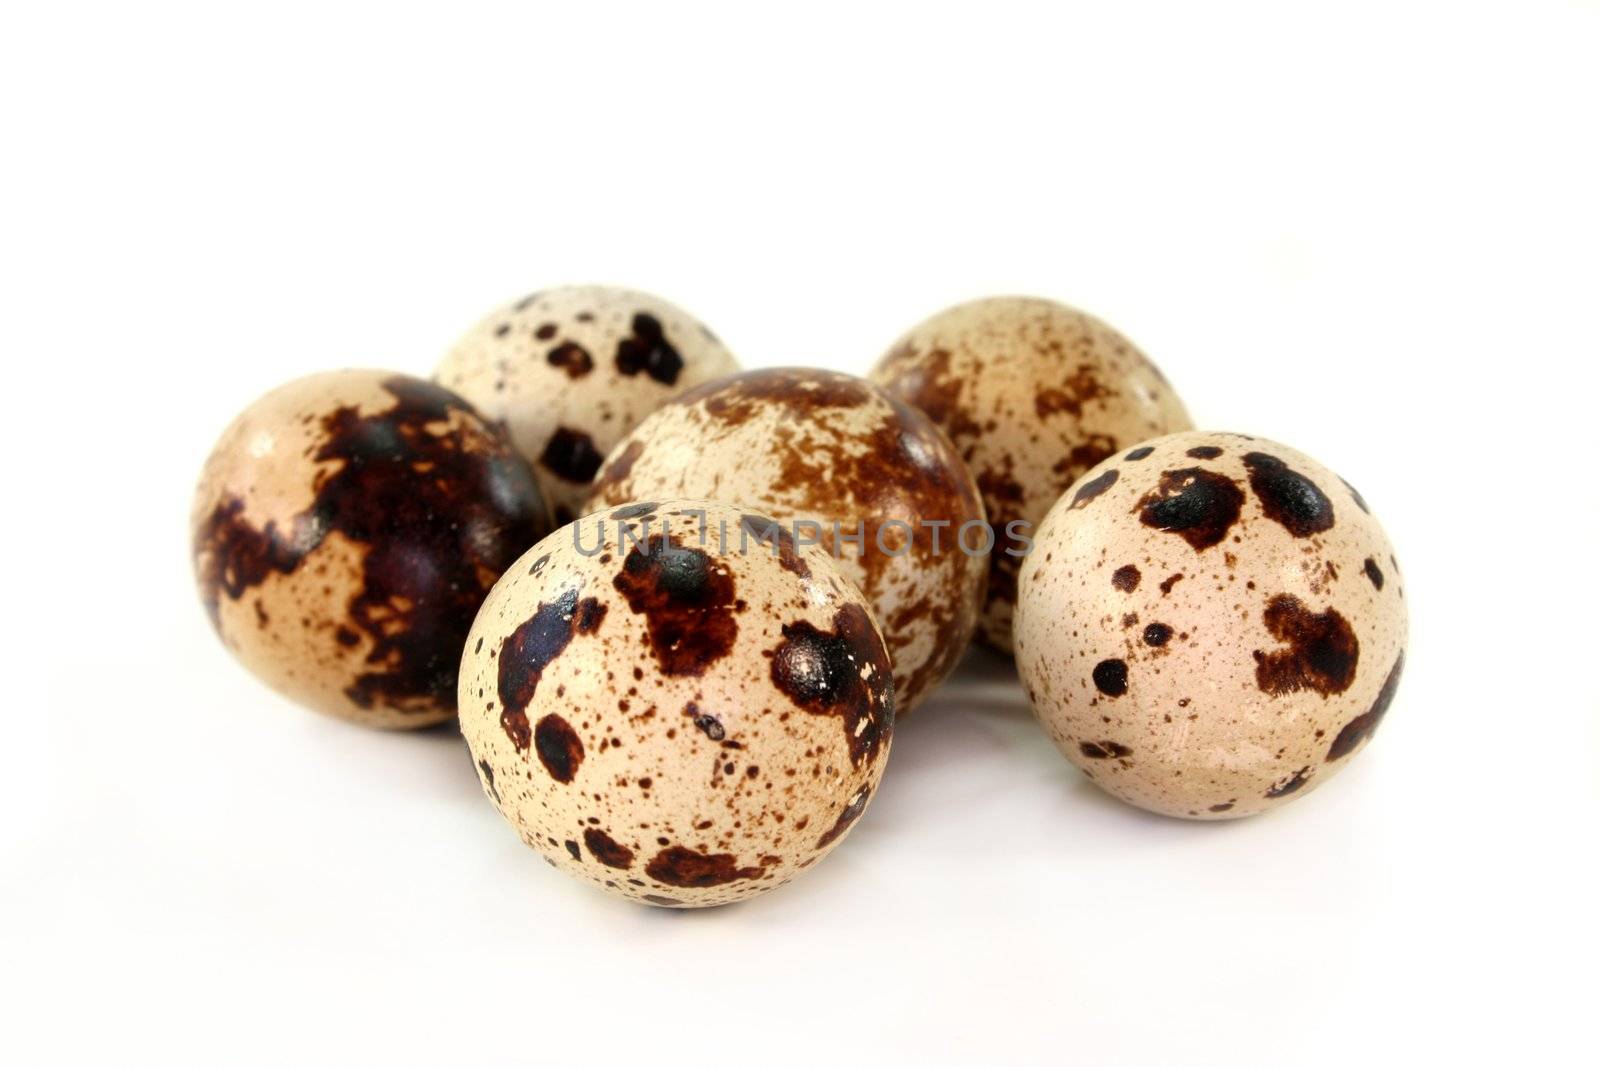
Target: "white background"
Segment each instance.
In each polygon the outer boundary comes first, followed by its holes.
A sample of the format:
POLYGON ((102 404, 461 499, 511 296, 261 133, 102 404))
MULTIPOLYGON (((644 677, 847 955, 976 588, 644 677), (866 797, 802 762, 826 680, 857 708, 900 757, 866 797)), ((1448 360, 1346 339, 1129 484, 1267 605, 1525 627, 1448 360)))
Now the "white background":
POLYGON ((1118 1062, 1317 1063, 1588 1054, 1594 1005, 1597 777, 1597 479, 1590 432, 1600 349, 1600 5, 1590 2, 1025 8, 1002 5, 451 5, 425 17, 389 5, 17 5, 0 27, 6 472, 6 678, 0 924, 6 1062, 742 1063, 1118 1062), (456 336, 497 302, 546 285, 595 280, 656 290, 706 320, 749 365, 808 363, 861 371, 906 327, 950 302, 1003 291, 1047 294, 1101 314, 1162 363, 1202 425, 1270 436, 1314 454, 1361 488, 1399 547, 1413 615, 1406 679, 1376 744, 1333 784, 1275 814, 1232 825, 1193 825, 1138 813, 1104 797, 1055 754, 1001 662, 982 658, 898 733, 882 794, 844 847, 792 886, 741 906, 690 915, 643 910, 567 882, 522 845, 485 802, 458 737, 371 733, 289 707, 232 663, 211 634, 187 573, 187 496, 216 433, 254 396, 293 375, 354 363, 426 373, 456 336))

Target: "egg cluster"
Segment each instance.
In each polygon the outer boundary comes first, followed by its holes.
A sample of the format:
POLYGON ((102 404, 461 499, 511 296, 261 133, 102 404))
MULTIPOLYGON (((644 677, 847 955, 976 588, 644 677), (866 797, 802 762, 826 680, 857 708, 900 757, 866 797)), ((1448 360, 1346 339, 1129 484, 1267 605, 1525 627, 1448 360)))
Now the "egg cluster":
POLYGON ((1099 319, 1045 299, 991 298, 948 309, 910 330, 862 378, 813 368, 739 369, 712 331, 662 299, 630 290, 585 285, 544 291, 494 310, 444 357, 431 381, 375 369, 316 374, 268 392, 223 432, 203 470, 192 513, 193 561, 201 598, 223 643, 267 684, 312 709, 381 728, 414 728, 457 720, 490 803, 551 865, 627 899, 668 907, 726 904, 781 885, 837 846, 865 811, 883 776, 897 718, 914 713, 976 639, 1013 657, 1033 711, 1066 757, 1109 793, 1148 810, 1195 819, 1234 818, 1270 809, 1329 780, 1373 734, 1396 695, 1408 625, 1398 561, 1361 494, 1309 457, 1268 440, 1196 430, 1163 373, 1099 319))

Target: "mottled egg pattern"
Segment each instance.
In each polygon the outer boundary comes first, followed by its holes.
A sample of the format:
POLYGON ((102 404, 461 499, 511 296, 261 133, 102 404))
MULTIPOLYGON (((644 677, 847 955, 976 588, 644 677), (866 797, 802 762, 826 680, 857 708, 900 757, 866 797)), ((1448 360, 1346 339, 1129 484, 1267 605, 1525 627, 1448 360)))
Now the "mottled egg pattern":
POLYGON ((1337 773, 1373 734, 1391 705, 1401 676, 1408 628, 1403 581, 1390 542, 1358 493, 1319 463, 1282 445, 1237 434, 1188 432, 1153 440, 1102 463, 1069 490, 1047 516, 1021 572, 1016 624, 1016 662, 1035 712, 1068 758, 1110 794, 1154 812, 1199 819, 1234 818, 1270 809, 1309 792, 1337 773))
POLYGON ((927 413, 949 437, 974 474, 995 536, 985 606, 978 623, 978 637, 1000 650, 1010 651, 1017 573, 1025 546, 1005 533, 1015 521, 1026 537, 1067 487, 1101 460, 1144 439, 1191 428, 1186 410, 1157 367, 1114 330, 1093 317, 1057 303, 1037 298, 1007 297, 981 300, 953 307, 923 322, 896 343, 868 377, 927 413))
POLYGON ((902 716, 915 708, 954 667, 972 637, 987 569, 982 505, 971 476, 947 440, 923 414, 859 378, 827 371, 785 368, 749 372, 695 389, 657 411, 619 444, 598 477, 589 510, 600 510, 638 499, 684 496, 743 503, 771 515, 792 532, 798 520, 818 524, 798 531, 803 539, 816 532, 845 572, 864 591, 891 651, 898 707, 902 716), (974 552, 963 552, 957 542, 967 522, 966 539, 974 552))
POLYGON ((454 714, 460 652, 478 607, 505 567, 551 529, 533 474, 498 429, 479 417, 460 397, 432 383, 390 372, 353 370, 316 375, 283 386, 255 402, 224 432, 204 468, 192 511, 193 559, 200 594, 223 641, 245 666, 279 691, 316 710, 381 727, 418 727, 446 720, 454 714))
POLYGON ((461 726, 488 797, 528 844, 562 871, 629 899, 661 906, 708 906, 736 901, 783 884, 837 846, 866 808, 886 764, 894 721, 893 685, 886 649, 862 598, 825 552, 779 535, 777 552, 740 552, 740 530, 772 528, 769 516, 726 504, 672 500, 638 502, 585 518, 542 541, 512 567, 488 597, 470 635, 461 673, 461 726))
POLYGON ((572 286, 538 292, 494 311, 469 332, 441 362, 434 378, 468 399, 487 417, 505 424, 516 447, 532 465, 558 524, 578 515, 592 480, 607 452, 649 413, 679 392, 738 369, 735 359, 706 327, 666 301, 645 293, 605 286, 572 286))

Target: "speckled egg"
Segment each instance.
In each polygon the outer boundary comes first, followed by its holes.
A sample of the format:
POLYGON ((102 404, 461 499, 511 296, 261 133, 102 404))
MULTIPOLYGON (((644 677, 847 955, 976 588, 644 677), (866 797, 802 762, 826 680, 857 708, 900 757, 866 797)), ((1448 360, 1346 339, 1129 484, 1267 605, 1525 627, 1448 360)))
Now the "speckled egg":
POLYGON ((547 289, 497 309, 470 331, 441 362, 434 377, 506 427, 515 446, 531 464, 558 524, 579 515, 593 478, 607 452, 648 414, 681 391, 738 370, 736 360, 707 328, 676 307, 650 294, 608 286, 576 286, 547 289))
POLYGON ((772 516, 800 540, 819 539, 865 594, 891 652, 899 714, 913 710, 954 667, 974 631, 988 565, 985 550, 990 534, 971 474, 942 433, 923 414, 861 379, 825 370, 782 368, 748 372, 699 387, 657 411, 619 444, 598 476, 590 510, 610 508, 631 500, 683 496, 743 503, 772 516))
POLYGON ((999 650, 1010 651, 1017 572, 1032 530, 1063 491, 1091 466, 1144 439, 1186 429, 1192 425, 1182 404, 1158 368, 1108 325, 1070 307, 1038 298, 1005 297, 980 300, 950 308, 917 326, 897 342, 869 374, 870 379, 926 412, 947 434, 975 475, 995 537, 985 603, 978 625, 978 637, 999 650))
POLYGON ((453 717, 460 653, 478 607, 504 568, 551 529, 533 474, 497 428, 483 420, 464 400, 433 383, 384 371, 349 370, 306 377, 272 391, 245 410, 222 435, 205 466, 192 512, 193 562, 200 593, 220 638, 242 663, 274 688, 314 710, 379 727, 420 727, 453 717))
POLYGON ((489 798, 520 835, 555 867, 631 900, 663 906, 711 906, 747 898, 787 882, 838 845, 864 811, 882 775, 892 738, 894 696, 887 651, 861 596, 824 551, 776 533, 777 554, 741 544, 741 528, 771 529, 771 519, 748 509, 704 501, 662 500, 610 509, 556 531, 518 560, 491 592, 471 632, 461 671, 461 727, 489 798))
POLYGON ((1103 462, 1072 487, 1050 511, 1021 570, 1016 622, 1016 662, 1033 708, 1065 755, 1109 793, 1149 811, 1198 819, 1234 818, 1278 807, 1328 781, 1365 745, 1388 711, 1401 677, 1408 626, 1403 584, 1390 542, 1358 492, 1316 461, 1283 445, 1232 433, 1188 432, 1155 439, 1103 462))

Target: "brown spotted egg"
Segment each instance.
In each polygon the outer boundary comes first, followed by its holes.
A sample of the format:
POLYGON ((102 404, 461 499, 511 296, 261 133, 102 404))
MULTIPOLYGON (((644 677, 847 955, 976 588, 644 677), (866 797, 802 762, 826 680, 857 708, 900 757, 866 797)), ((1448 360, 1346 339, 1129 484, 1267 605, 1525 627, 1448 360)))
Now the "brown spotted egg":
POLYGON ((1407 634, 1407 611, 1399 568, 1386 534, 1356 491, 1316 461, 1283 445, 1232 433, 1188 432, 1155 439, 1103 462, 1072 487, 1049 512, 1021 569, 1016 622, 1016 662, 1034 710, 1064 754, 1097 784, 1120 799, 1154 812, 1199 819, 1233 818, 1268 810, 1318 787, 1346 765, 1379 726, 1399 686, 1407 634))
POLYGON ((870 379, 926 412, 950 438, 975 475, 995 537, 984 609, 978 623, 978 638, 1001 650, 1010 651, 1017 572, 1028 536, 1060 494, 1084 472, 1107 457, 1146 438, 1186 429, 1192 425, 1182 404, 1158 368, 1112 328, 1089 315, 1045 299, 1002 296, 963 304, 934 315, 901 338, 870 372, 870 379))
POLYGON ((954 667, 973 633, 988 565, 985 553, 990 533, 973 478, 944 435, 920 412, 861 379, 825 370, 782 368, 748 372, 702 386, 659 409, 619 444, 598 476, 590 511, 614 507, 630 500, 682 496, 743 503, 774 518, 800 540, 820 540, 864 593, 884 634, 893 662, 897 706, 902 716, 915 708, 954 667))
POLYGON ((246 667, 280 692, 316 710, 379 727, 420 727, 453 717, 460 654, 478 607, 504 568, 551 529, 533 474, 497 428, 483 420, 462 398, 432 383, 383 371, 351 370, 304 377, 267 394, 244 411, 222 435, 204 468, 192 514, 193 562, 202 598, 224 643, 246 667))
POLYGON ((531 464, 558 524, 579 515, 591 481, 608 451, 649 413, 679 392, 739 369, 733 357, 707 328, 675 306, 647 293, 606 286, 572 286, 544 290, 495 310, 462 338, 436 369, 434 379, 470 400, 485 416, 505 424, 516 447, 531 464))
POLYGON ((887 651, 862 597, 825 552, 779 532, 760 546, 743 544, 739 531, 749 525, 770 530, 772 520, 746 508, 702 501, 666 500, 611 508, 556 531, 517 561, 490 593, 472 629, 460 672, 461 726, 488 797, 524 840, 560 870, 626 898, 662 906, 710 906, 739 900, 782 885, 837 846, 865 809, 882 776, 892 737, 895 701, 887 651))

